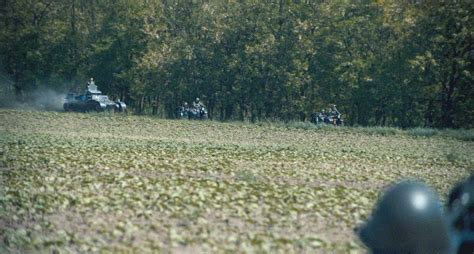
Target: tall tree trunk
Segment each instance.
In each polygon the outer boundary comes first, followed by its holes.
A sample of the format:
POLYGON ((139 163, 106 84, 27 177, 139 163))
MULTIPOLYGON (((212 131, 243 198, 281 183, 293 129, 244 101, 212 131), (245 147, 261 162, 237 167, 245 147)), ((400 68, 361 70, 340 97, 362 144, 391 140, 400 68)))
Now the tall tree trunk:
POLYGON ((72 60, 73 68, 71 74, 72 78, 76 78, 78 66, 77 53, 77 40, 76 33, 77 35, 76 26, 76 0, 72 0, 71 5, 71 36, 72 56, 72 60))
POLYGON ((157 115, 158 113, 158 104, 159 106, 158 96, 155 96, 153 99, 152 106, 153 104, 152 109, 152 115, 157 115))
POLYGON ((433 100, 429 100, 428 103, 427 108, 425 114, 425 127, 432 127, 434 119, 434 104, 433 100))
MULTIPOLYGON (((11 74, 13 75, 13 79, 14 83, 13 84, 16 100, 21 101, 23 101, 23 85, 20 80, 21 75, 18 64, 16 61, 16 57, 17 53, 15 52, 14 51, 12 55, 10 55, 12 58, 11 64, 16 67, 11 68, 11 74)), ((15 18, 15 15, 17 15, 15 8, 12 6, 16 6, 12 3, 11 4, 12 8, 11 9, 12 13, 11 14, 13 18, 13 34, 17 34, 20 29, 20 20, 19 18, 15 18)), ((14 48, 16 52, 18 45, 15 45, 14 48)), ((9 5, 5 5, 5 7, 7 6, 9 5)))
POLYGON ((246 113, 245 106, 246 108, 245 103, 243 99, 241 99, 240 104, 240 113, 239 111, 240 115, 240 121, 244 121, 245 119, 245 111, 246 113))
POLYGON ((455 61, 452 62, 451 69, 449 79, 445 82, 443 88, 442 93, 442 103, 441 108, 442 110, 441 115, 442 113, 441 121, 442 127, 446 127, 449 128, 454 127, 454 100, 453 95, 456 84, 459 78, 457 71, 457 65, 455 61))
POLYGON ((93 39, 95 41, 97 33, 96 21, 95 0, 91 0, 90 3, 90 13, 92 25, 92 36, 91 36, 93 39))
POLYGON ((227 105, 225 107, 225 120, 231 120, 233 113, 233 105, 231 103, 227 103, 227 105))

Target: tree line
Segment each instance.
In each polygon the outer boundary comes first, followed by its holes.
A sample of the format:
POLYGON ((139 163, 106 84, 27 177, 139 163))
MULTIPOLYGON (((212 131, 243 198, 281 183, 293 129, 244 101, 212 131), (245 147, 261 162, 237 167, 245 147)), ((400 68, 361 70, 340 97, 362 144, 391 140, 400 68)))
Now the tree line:
POLYGON ((165 117, 173 117, 178 106, 197 97, 207 105, 211 118, 225 120, 308 120, 312 112, 319 111, 335 103, 344 116, 346 123, 365 126, 376 125, 406 127, 415 126, 469 128, 474 126, 474 92, 473 79, 474 55, 474 1, 370 0, 318 0, 274 0, 270 1, 246 0, 0 0, 0 79, 4 96, 16 95, 17 100, 27 100, 27 92, 40 88, 48 88, 60 91, 83 90, 89 77, 94 77, 98 86, 104 93, 123 100, 138 114, 155 114, 165 117))

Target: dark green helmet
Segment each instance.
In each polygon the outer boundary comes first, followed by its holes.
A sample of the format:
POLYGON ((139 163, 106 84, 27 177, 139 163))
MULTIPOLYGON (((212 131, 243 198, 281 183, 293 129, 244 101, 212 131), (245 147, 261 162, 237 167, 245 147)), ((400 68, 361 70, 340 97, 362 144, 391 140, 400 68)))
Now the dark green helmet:
POLYGON ((375 253, 450 253, 451 247, 448 225, 441 206, 438 196, 427 187, 421 183, 406 181, 398 184, 387 190, 379 202, 373 213, 371 218, 362 226, 358 232, 359 236, 363 243, 375 253))

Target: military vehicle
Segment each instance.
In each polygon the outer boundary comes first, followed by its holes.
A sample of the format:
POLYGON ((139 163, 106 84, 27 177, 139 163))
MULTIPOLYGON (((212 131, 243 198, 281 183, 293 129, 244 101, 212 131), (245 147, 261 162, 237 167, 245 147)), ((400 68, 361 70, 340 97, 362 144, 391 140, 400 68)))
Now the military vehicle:
POLYGON ((120 100, 114 101, 110 100, 108 96, 102 94, 95 84, 89 84, 84 94, 78 95, 74 93, 69 93, 65 99, 63 106, 65 111, 90 112, 96 112, 109 111, 122 112, 126 111, 126 104, 120 100))
POLYGON ((207 120, 208 118, 208 113, 207 109, 203 106, 200 106, 196 108, 186 108, 182 106, 178 108, 178 112, 177 113, 178 119, 200 120, 207 120))
POLYGON ((342 115, 341 113, 337 114, 327 114, 323 112, 316 112, 311 114, 311 118, 310 121, 315 124, 331 124, 335 126, 342 126, 343 124, 342 115))
POLYGON ((203 106, 198 106, 200 107, 190 109, 188 115, 189 113, 189 119, 203 120, 207 120, 208 118, 208 113, 207 109, 203 106))

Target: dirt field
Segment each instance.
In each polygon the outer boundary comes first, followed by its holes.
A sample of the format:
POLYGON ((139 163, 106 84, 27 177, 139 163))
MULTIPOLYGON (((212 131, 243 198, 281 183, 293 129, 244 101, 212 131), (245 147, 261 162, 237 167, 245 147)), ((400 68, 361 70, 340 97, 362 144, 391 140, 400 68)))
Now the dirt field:
POLYGON ((382 190, 399 179, 414 178, 421 179, 437 191, 443 199, 454 184, 474 170, 474 142, 439 136, 419 137, 402 134, 385 135, 348 128, 329 128, 311 129, 287 128, 277 125, 167 120, 145 117, 110 114, 90 114, 5 110, 0 110, 0 252, 7 251, 112 252, 175 252, 179 253, 214 252, 362 252, 363 248, 353 233, 353 228, 366 219, 382 190))

